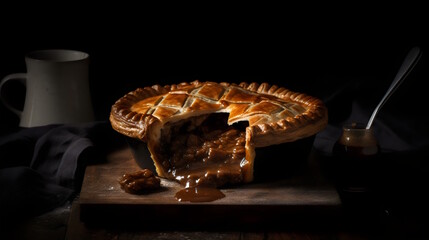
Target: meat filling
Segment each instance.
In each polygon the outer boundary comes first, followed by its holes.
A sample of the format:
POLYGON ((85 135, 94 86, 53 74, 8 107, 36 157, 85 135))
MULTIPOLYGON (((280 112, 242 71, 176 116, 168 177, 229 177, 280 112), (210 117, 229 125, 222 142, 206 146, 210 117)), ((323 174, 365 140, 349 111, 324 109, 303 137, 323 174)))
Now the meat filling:
POLYGON ((246 124, 235 124, 229 127, 227 123, 228 114, 212 114, 192 118, 185 121, 176 123, 169 126, 165 126, 162 132, 161 144, 158 151, 161 158, 163 169, 169 174, 168 178, 174 179, 187 187, 200 185, 220 187, 226 184, 233 184, 243 182, 242 168, 246 167, 245 136, 246 124))

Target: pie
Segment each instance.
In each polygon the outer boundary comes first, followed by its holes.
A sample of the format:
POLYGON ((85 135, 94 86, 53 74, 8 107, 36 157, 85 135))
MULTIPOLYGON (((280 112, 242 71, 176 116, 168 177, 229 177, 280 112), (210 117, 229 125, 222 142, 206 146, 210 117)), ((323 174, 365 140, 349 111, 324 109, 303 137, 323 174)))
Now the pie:
POLYGON ((251 182, 253 178, 253 171, 255 155, 255 148, 290 142, 311 136, 322 130, 326 125, 328 120, 326 108, 321 100, 311 96, 266 83, 239 83, 241 84, 192 81, 194 82, 163 86, 157 85, 137 89, 119 99, 111 108, 110 121, 113 128, 120 133, 132 138, 137 138, 146 143, 155 165, 158 176, 175 180, 186 186, 194 186, 202 184, 219 187, 224 185, 251 182))

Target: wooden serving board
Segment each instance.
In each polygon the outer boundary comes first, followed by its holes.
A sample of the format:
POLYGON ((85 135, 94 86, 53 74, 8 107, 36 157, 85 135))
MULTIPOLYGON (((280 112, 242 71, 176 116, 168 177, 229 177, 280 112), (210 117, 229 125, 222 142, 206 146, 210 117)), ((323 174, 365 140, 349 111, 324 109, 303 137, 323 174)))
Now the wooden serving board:
POLYGON ((166 219, 177 219, 169 224, 202 225, 209 225, 221 221, 225 226, 237 223, 243 224, 248 223, 258 224, 262 222, 270 224, 270 220, 279 218, 288 219, 294 222, 302 221, 306 222, 311 220, 318 221, 337 216, 340 212, 341 202, 338 194, 333 185, 326 180, 320 172, 319 168, 308 166, 298 174, 282 179, 262 181, 229 188, 220 189, 227 197, 212 202, 194 203, 177 201, 174 196, 182 187, 175 182, 163 179, 161 181, 161 190, 146 195, 135 195, 124 192, 120 187, 118 180, 123 174, 135 171, 139 169, 129 148, 112 153, 108 157, 106 163, 88 166, 85 175, 79 199, 82 220, 86 222, 115 221, 123 222, 129 220, 134 223, 156 225, 161 222, 165 225, 166 219))

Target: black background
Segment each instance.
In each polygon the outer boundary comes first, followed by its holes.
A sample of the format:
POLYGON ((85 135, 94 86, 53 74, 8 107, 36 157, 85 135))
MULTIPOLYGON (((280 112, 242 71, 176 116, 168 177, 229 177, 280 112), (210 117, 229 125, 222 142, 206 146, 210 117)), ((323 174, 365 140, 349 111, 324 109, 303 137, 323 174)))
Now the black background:
MULTIPOLYGON (((107 7, 105 3, 90 7, 86 5, 48 6, 43 10, 26 5, 24 10, 1 7, 2 18, 0 22, 0 77, 13 73, 26 71, 24 57, 30 51, 56 48, 73 49, 88 52, 90 56, 90 83, 93 106, 98 120, 107 120, 113 103, 122 96, 138 87, 201 80, 237 82, 267 82, 321 98, 327 105, 329 112, 329 124, 338 126, 351 114, 353 101, 358 101, 366 112, 371 112, 388 88, 408 51, 416 45, 424 51, 420 62, 385 106, 379 116, 393 133, 421 150, 413 155, 399 156, 400 164, 392 165, 392 171, 384 171, 391 175, 393 192, 399 192, 391 197, 393 202, 404 207, 405 212, 417 213, 421 219, 427 219, 427 203, 420 189, 426 189, 428 167, 426 159, 429 130, 428 97, 427 82, 429 78, 429 51, 427 11, 421 6, 399 3, 395 12, 392 8, 392 3, 382 8, 372 6, 332 6, 330 11, 305 3, 309 5, 298 8, 288 5, 275 6, 243 5, 233 7, 229 5, 214 6, 209 3, 205 6, 175 6, 167 5, 156 8, 147 6, 131 6, 116 3, 107 7)), ((0 135, 16 131, 20 120, 0 103, 0 135)), ((22 108, 25 88, 16 84, 8 84, 1 94, 22 108)))
MULTIPOLYGON (((75 11, 51 10, 36 12, 21 20, 17 13, 9 15, 2 20, 2 40, 0 44, 0 77, 17 72, 26 72, 24 57, 30 51, 42 49, 59 48, 80 50, 90 53, 90 83, 92 98, 97 120, 107 120, 111 105, 124 94, 139 87, 161 84, 179 83, 184 81, 201 80, 239 82, 267 82, 322 98, 329 108, 331 123, 338 123, 349 114, 352 99, 359 98, 368 104, 368 109, 372 110, 387 89, 406 54, 413 46, 418 46, 425 52, 429 43, 425 37, 427 29, 424 20, 412 14, 407 19, 382 17, 377 11, 369 15, 365 12, 351 13, 346 9, 336 16, 329 13, 294 15, 294 8, 279 9, 275 6, 269 9, 257 9, 249 10, 238 8, 212 12, 210 7, 197 10, 180 11, 171 6, 163 8, 142 7, 132 10, 112 7, 107 11, 100 7, 92 12, 79 9, 75 11)), ((427 116, 421 109, 426 92, 423 87, 428 76, 426 56, 424 52, 420 63, 386 106, 386 112, 393 111, 394 115, 414 117, 427 116)), ((1 133, 11 132, 18 126, 19 119, 0 104, 1 133)), ((8 84, 1 93, 11 101, 22 108, 25 89, 17 84, 8 84)))

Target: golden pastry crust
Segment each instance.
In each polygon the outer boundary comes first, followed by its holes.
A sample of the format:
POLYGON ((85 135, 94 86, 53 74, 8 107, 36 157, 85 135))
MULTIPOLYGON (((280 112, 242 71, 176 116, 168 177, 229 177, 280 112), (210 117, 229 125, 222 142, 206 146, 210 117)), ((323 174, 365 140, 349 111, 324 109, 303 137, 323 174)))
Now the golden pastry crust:
POLYGON ((163 87, 157 84, 151 87, 140 88, 125 95, 112 106, 110 118, 113 129, 125 135, 147 142, 151 126, 175 121, 209 113, 226 112, 230 114, 228 121, 229 125, 239 121, 249 121, 248 131, 256 148, 292 141, 313 135, 324 128, 327 123, 327 111, 321 100, 304 94, 291 91, 287 89, 266 83, 243 83, 237 84, 194 81, 190 83, 183 83, 175 85, 167 85, 163 87))
POLYGON ((238 84, 193 81, 194 82, 163 86, 157 85, 150 87, 140 88, 127 94, 121 98, 112 106, 110 118, 113 129, 127 136, 139 139, 147 143, 150 152, 159 176, 172 178, 170 170, 163 166, 163 158, 159 154, 163 134, 169 134, 170 127, 180 123, 184 120, 190 120, 193 125, 197 126, 208 114, 217 113, 229 113, 227 123, 231 125, 236 122, 247 121, 249 124, 245 131, 245 161, 240 163, 243 182, 249 182, 253 180, 253 168, 256 148, 293 141, 316 134, 326 126, 328 120, 327 110, 321 100, 302 93, 293 92, 287 89, 266 83, 242 83, 238 84))

